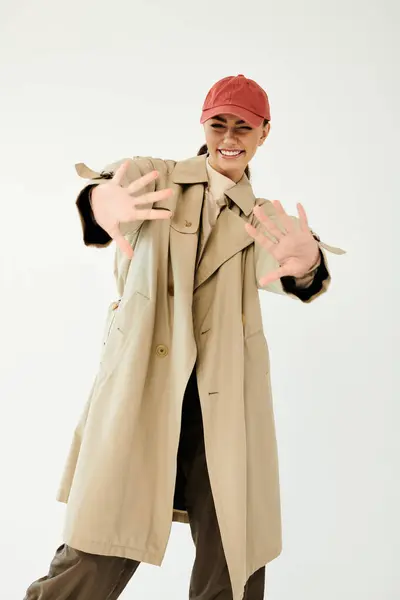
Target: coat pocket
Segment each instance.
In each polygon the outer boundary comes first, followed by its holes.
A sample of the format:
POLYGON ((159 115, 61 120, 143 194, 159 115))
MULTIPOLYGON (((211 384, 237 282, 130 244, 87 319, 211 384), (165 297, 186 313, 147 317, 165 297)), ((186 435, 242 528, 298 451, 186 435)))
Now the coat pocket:
POLYGON ((268 345, 265 336, 263 329, 261 329, 247 336, 244 341, 245 347, 245 357, 247 361, 248 368, 252 374, 252 376, 256 378, 261 373, 270 373, 270 361, 268 345))
POLYGON ((119 361, 123 355, 123 351, 129 336, 134 336, 138 334, 140 327, 141 318, 145 309, 149 306, 150 302, 149 298, 139 292, 134 292, 132 296, 126 301, 121 300, 113 303, 109 306, 104 334, 102 354, 101 353, 100 367, 103 374, 110 374, 117 366, 119 361))
POLYGON ((102 341, 103 345, 103 349, 106 344, 108 339, 115 320, 116 314, 120 304, 120 300, 111 303, 108 308, 102 341))
POLYGON ((111 303, 108 308, 102 339, 102 346, 100 358, 100 367, 103 372, 106 365, 108 371, 112 357, 117 355, 118 349, 121 345, 123 340, 123 333, 119 327, 117 321, 117 315, 119 310, 120 300, 111 303))

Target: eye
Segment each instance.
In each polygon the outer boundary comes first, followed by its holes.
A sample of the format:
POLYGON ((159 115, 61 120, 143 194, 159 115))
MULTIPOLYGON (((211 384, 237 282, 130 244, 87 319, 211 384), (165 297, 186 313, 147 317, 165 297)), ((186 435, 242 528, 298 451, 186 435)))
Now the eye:
POLYGON ((251 127, 247 126, 242 126, 238 128, 241 130, 246 130, 251 131, 252 129, 251 127))
POLYGON ((223 125, 221 124, 215 123, 210 126, 215 129, 223 127, 223 125))

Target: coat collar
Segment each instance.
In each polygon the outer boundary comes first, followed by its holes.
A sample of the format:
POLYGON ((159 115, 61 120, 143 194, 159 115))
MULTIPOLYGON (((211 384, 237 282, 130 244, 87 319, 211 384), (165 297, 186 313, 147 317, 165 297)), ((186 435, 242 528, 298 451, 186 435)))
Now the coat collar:
MULTIPOLYGON (((208 177, 206 165, 207 155, 202 155, 177 162, 172 173, 172 182, 179 184, 187 184, 208 183, 208 177)), ((247 217, 252 212, 256 200, 249 180, 245 174, 238 183, 224 193, 243 211, 247 217)))
POLYGON ((238 209, 234 207, 233 210, 226 208, 222 211, 211 233, 203 254, 195 273, 194 290, 199 287, 217 271, 219 267, 233 256, 252 244, 255 241, 250 237, 245 228, 246 220, 238 214, 238 209))

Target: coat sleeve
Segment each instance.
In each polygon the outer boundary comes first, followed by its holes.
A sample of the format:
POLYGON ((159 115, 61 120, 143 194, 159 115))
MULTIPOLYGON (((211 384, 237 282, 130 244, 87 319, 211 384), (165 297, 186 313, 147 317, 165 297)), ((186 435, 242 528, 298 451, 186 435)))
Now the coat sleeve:
MULTIPOLYGON (((283 277, 279 280, 265 286, 260 286, 259 281, 265 275, 279 267, 278 263, 272 255, 258 244, 255 242, 255 270, 258 288, 277 293, 288 295, 300 300, 305 303, 309 303, 327 290, 331 282, 331 277, 328 265, 326 251, 339 255, 345 254, 345 251, 339 248, 328 245, 321 241, 318 235, 312 232, 314 237, 319 245, 321 257, 321 263, 314 276, 312 283, 308 286, 304 288, 298 287, 294 277, 283 277)), ((274 208, 272 202, 265 200, 258 200, 257 202, 272 220, 276 220, 274 208)), ((261 229, 261 224, 255 216, 252 216, 251 224, 257 229, 261 229)), ((298 218, 293 216, 292 218, 298 227, 300 223, 298 218)))
MULTIPOLYGON (((100 172, 94 171, 83 163, 77 163, 75 166, 76 171, 80 177, 87 180, 84 188, 80 191, 76 200, 76 204, 81 222, 84 243, 86 246, 105 247, 111 244, 112 239, 107 232, 96 223, 91 206, 91 194, 94 187, 103 184, 112 178, 115 172, 126 160, 130 160, 129 166, 126 172, 122 186, 126 187, 132 182, 155 169, 159 170, 162 165, 158 164, 165 162, 158 159, 154 159, 142 157, 135 157, 131 159, 125 158, 109 164, 104 167, 100 172)), ((124 235, 136 232, 140 229, 142 221, 133 221, 135 222, 121 224, 120 229, 124 235)), ((156 180, 144 187, 142 193, 148 193, 156 190, 156 180)))

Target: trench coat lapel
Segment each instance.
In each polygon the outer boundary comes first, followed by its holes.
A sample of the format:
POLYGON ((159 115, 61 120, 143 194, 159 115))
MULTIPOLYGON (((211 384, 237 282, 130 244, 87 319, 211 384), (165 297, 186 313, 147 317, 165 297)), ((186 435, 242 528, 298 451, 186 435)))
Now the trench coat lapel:
MULTIPOLYGON (((213 228, 196 272, 194 289, 196 289, 206 281, 221 265, 234 255, 253 243, 253 239, 248 235, 245 229, 245 219, 238 215, 240 209, 246 217, 250 215, 255 204, 255 197, 248 177, 244 176, 240 181, 226 192, 226 196, 231 200, 231 207, 227 207, 222 210, 213 228)), ((206 166, 206 154, 177 163, 172 175, 172 182, 179 184, 185 184, 208 183, 208 176, 206 166)), ((203 196, 199 194, 200 189, 194 198, 189 198, 178 208, 174 218, 174 224, 189 233, 193 227, 200 228, 200 215, 202 207, 203 196)), ((200 191, 204 193, 204 188, 200 191)))
POLYGON ((196 289, 215 273, 219 267, 237 253, 253 243, 255 241, 248 234, 245 229, 245 224, 248 220, 239 215, 239 209, 243 212, 246 217, 250 216, 255 204, 255 197, 249 180, 244 176, 242 180, 224 194, 233 202, 222 210, 213 229, 212 230, 196 272, 194 289, 196 289))
POLYGON ((217 271, 219 267, 234 255, 253 243, 253 239, 248 235, 245 229, 245 221, 237 214, 232 210, 227 207, 222 210, 212 231, 197 269, 195 276, 195 290, 217 271))

